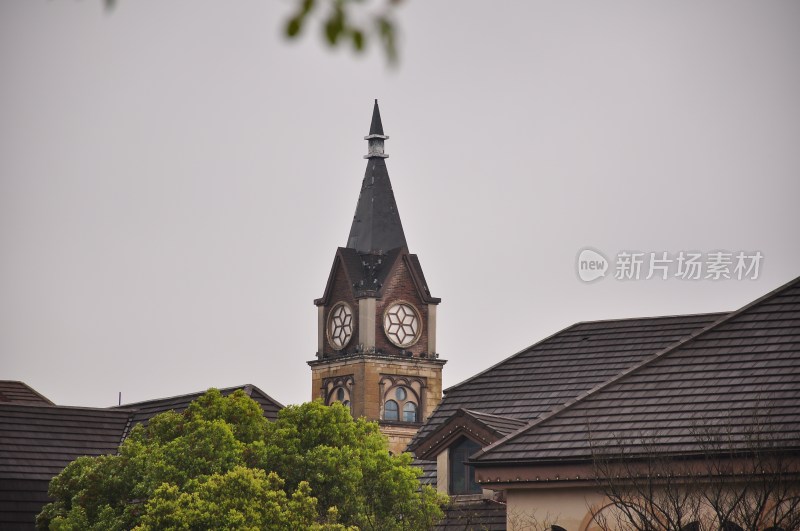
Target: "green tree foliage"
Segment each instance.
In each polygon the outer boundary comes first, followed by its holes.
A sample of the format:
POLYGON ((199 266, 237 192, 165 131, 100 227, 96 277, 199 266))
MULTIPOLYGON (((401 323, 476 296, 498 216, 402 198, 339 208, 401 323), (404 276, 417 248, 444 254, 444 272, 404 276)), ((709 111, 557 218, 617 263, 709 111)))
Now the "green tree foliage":
POLYGON ((357 54, 365 50, 368 42, 376 40, 383 50, 390 64, 395 64, 398 59, 395 30, 392 13, 399 0, 379 0, 377 9, 362 0, 296 0, 296 10, 286 23, 285 33, 288 38, 293 39, 299 37, 305 26, 309 25, 309 20, 314 20, 318 16, 325 40, 329 46, 335 47, 341 44, 349 43, 357 54))
POLYGON ((431 528, 442 515, 442 500, 429 486, 421 487, 418 481, 419 470, 410 466, 410 455, 391 456, 375 423, 353 419, 342 405, 327 407, 317 402, 284 408, 275 422, 267 422, 259 405, 239 390, 226 398, 213 389, 191 404, 183 414, 169 412, 153 417, 146 427, 136 426, 114 456, 79 457, 51 481, 49 493, 55 501, 45 506, 37 519, 38 528, 55 530, 268 529, 335 531, 351 529, 416 530, 431 528))
MULTIPOLYGON (((401 0, 378 0, 371 2, 363 0, 292 0, 296 7, 286 22, 283 30, 286 37, 291 40, 297 40, 308 26, 318 25, 326 44, 332 48, 349 45, 356 54, 363 53, 371 42, 376 41, 383 51, 389 64, 397 65, 398 55, 396 33, 396 26, 393 15, 394 10, 401 0)), ((103 0, 107 9, 112 10, 119 0, 103 0)))

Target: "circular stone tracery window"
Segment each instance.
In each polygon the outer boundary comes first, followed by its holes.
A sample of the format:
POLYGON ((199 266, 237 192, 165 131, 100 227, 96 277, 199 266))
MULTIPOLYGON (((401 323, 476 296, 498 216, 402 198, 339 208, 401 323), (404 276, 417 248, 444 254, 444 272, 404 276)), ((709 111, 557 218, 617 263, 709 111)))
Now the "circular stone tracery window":
POLYGON ((341 350, 348 344, 353 334, 353 314, 352 310, 348 304, 344 302, 337 302, 331 310, 328 317, 327 334, 329 343, 334 350, 341 350))
POLYGON ((389 306, 385 312, 384 317, 384 330, 387 337, 394 345, 403 348, 413 345, 419 339, 421 328, 421 320, 418 311, 409 303, 402 301, 389 306))

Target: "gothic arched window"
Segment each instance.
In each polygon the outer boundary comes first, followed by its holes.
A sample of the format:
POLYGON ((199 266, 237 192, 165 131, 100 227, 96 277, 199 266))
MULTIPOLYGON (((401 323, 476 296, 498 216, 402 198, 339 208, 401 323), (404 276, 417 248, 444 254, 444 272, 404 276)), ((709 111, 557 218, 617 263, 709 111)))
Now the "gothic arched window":
POLYGON ((393 400, 388 400, 384 405, 384 420, 392 420, 396 421, 399 420, 399 410, 398 403, 393 400))
POLYGON ((409 401, 404 404, 403 409, 403 422, 418 422, 417 411, 417 405, 413 402, 409 401))
POLYGON ((352 414, 351 399, 351 391, 353 384, 353 377, 349 375, 340 377, 325 379, 323 383, 323 397, 326 405, 331 405, 338 402, 348 408, 352 414))
POLYGON ((351 409, 350 394, 349 390, 344 386, 338 386, 332 390, 326 402, 327 405, 331 405, 334 403, 340 403, 349 409, 351 409))
POLYGON ((392 421, 400 421, 412 423, 419 423, 418 410, 418 399, 415 393, 409 388, 401 385, 391 388, 386 397, 384 404, 384 408, 383 420, 392 421))
POLYGON ((382 393, 381 398, 382 404, 381 419, 385 421, 391 421, 411 423, 420 423, 422 420, 423 405, 421 401, 424 387, 424 381, 420 379, 401 376, 394 376, 386 375, 381 380, 380 384, 382 393))

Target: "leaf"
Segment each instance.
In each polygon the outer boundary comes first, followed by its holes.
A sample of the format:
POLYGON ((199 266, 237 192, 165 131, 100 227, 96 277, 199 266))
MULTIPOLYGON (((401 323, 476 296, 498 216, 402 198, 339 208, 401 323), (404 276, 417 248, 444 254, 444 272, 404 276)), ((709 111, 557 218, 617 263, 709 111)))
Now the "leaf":
POLYGON ((301 17, 297 16, 290 19, 287 23, 285 30, 286 35, 291 38, 298 35, 300 31, 302 26, 301 17))
POLYGON ((364 33, 360 30, 356 29, 351 32, 351 37, 354 49, 358 52, 362 52, 364 49, 364 33))
POLYGON ((336 45, 338 40, 344 29, 345 24, 344 13, 341 9, 337 7, 326 22, 325 27, 325 34, 329 44, 332 46, 336 45))
POLYGON ((301 11, 303 15, 307 14, 314 8, 315 0, 303 0, 301 11))
POLYGON ((383 46, 386 53, 388 62, 393 65, 397 65, 398 57, 396 46, 394 26, 391 20, 386 17, 382 16, 376 19, 379 34, 382 40, 383 46))

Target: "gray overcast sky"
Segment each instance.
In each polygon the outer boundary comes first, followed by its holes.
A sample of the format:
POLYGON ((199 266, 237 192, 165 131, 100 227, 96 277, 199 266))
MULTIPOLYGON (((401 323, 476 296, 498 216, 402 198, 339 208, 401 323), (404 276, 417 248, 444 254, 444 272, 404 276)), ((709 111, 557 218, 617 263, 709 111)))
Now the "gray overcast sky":
POLYGON ((732 310, 800 275, 800 184, 800 3, 789 1, 566 2, 406 1, 397 12, 401 35, 401 67, 390 71, 376 49, 362 58, 323 47, 316 33, 290 45, 279 32, 294 3, 260 0, 230 2, 121 0, 111 14, 98 1, 4 0, 0 6, 0 378, 23 380, 59 404, 103 406, 115 404, 119 390, 127 402, 252 382, 283 403, 298 403, 311 397, 309 361, 316 349, 316 311, 311 301, 322 294, 336 247, 345 244, 363 174, 372 98, 379 98, 387 140, 388 166, 411 251, 418 254, 433 294, 442 298, 438 338, 448 387, 570 324, 582 320, 732 310), (612 258, 620 251, 760 251, 764 256, 757 281, 615 280, 612 275, 587 285, 576 277, 576 254, 588 245, 612 258))

